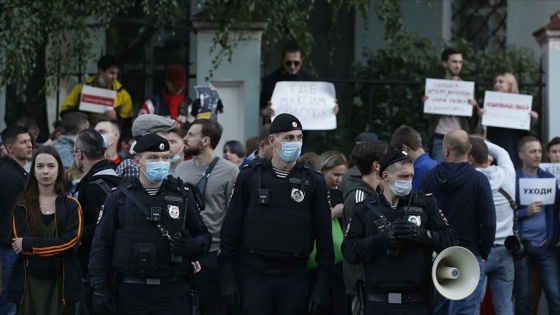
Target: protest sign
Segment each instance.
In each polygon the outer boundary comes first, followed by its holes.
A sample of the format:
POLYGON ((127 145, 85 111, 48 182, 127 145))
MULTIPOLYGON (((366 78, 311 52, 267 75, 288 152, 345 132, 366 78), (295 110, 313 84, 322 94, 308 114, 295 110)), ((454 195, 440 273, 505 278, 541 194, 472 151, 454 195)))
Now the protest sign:
POLYGON ((336 116, 333 111, 335 106, 336 98, 334 84, 327 82, 295 81, 283 81, 276 84, 271 100, 272 106, 276 115, 271 117, 273 121, 276 116, 282 113, 289 113, 297 117, 305 130, 326 130, 337 129, 336 116))
POLYGON ((211 84, 210 86, 195 86, 194 88, 197 94, 197 97, 200 101, 201 108, 199 110, 196 118, 201 119, 210 119, 217 122, 218 106, 218 102, 220 101, 220 97, 218 91, 211 84))
POLYGON ((485 92, 484 107, 485 111, 482 117, 482 125, 506 128, 526 130, 530 130, 530 113, 532 106, 532 96, 528 95, 487 91, 485 92))
POLYGON ((473 106, 467 101, 474 98, 474 82, 466 81, 431 79, 426 79, 425 95, 428 97, 424 103, 424 113, 429 114, 464 116, 471 117, 473 112, 473 106))
POLYGON ((549 172, 554 175, 557 180, 557 185, 560 190, 560 163, 542 163, 538 166, 544 170, 549 172))
POLYGON ((109 110, 113 110, 114 104, 116 97, 117 92, 115 90, 99 88, 86 85, 83 85, 81 95, 79 109, 82 111, 97 113, 104 113, 109 110))
POLYGON ((550 204, 554 204, 557 187, 555 178, 519 178, 519 188, 520 204, 526 206, 535 201, 542 201, 546 205, 550 204))

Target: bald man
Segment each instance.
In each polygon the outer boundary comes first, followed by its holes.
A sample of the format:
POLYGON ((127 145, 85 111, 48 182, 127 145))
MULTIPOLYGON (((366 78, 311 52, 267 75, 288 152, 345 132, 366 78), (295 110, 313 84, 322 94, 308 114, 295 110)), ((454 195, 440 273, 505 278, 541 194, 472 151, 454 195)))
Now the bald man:
POLYGON ((435 314, 477 314, 483 297, 484 265, 495 239, 496 222, 495 209, 492 193, 488 179, 468 163, 468 155, 471 150, 468 133, 460 129, 454 129, 444 136, 442 152, 445 161, 426 174, 420 185, 420 191, 434 194, 444 214, 459 236, 459 245, 468 249, 477 257, 481 269, 479 283, 475 291, 467 298, 457 301, 451 301, 438 294, 435 314))

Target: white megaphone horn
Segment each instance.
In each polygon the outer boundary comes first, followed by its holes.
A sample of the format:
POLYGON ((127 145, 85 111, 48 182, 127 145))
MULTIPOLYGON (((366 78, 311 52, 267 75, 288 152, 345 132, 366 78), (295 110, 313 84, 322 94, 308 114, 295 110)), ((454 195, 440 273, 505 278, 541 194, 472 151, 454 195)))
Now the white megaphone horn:
POLYGON ((472 294, 478 285, 480 274, 480 269, 478 261, 474 255, 466 248, 458 246, 454 246, 446 249, 439 254, 435 259, 432 268, 432 280, 437 291, 446 298, 452 300, 460 300, 465 298, 472 294))

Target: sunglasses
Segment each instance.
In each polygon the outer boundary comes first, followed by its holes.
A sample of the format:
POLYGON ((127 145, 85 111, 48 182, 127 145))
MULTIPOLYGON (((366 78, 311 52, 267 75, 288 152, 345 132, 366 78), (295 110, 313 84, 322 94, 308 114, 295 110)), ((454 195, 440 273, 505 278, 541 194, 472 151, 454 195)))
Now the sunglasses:
POLYGON ((287 67, 291 67, 292 65, 296 67, 297 67, 301 65, 301 61, 295 61, 287 60, 284 62, 287 67))

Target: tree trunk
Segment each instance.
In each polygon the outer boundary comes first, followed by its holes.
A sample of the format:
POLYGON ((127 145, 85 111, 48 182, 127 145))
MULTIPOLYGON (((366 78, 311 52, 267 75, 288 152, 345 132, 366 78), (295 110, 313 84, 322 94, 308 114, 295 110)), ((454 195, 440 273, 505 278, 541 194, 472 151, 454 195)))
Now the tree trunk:
POLYGON ((7 92, 5 121, 8 126, 15 124, 20 118, 25 117, 31 118, 35 120, 39 127, 40 133, 36 141, 41 143, 47 140, 49 135, 49 129, 47 112, 46 93, 46 41, 37 52, 35 59, 35 66, 27 83, 23 84, 13 83, 7 86, 7 92))

